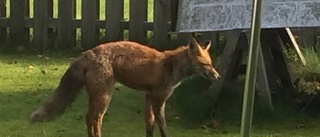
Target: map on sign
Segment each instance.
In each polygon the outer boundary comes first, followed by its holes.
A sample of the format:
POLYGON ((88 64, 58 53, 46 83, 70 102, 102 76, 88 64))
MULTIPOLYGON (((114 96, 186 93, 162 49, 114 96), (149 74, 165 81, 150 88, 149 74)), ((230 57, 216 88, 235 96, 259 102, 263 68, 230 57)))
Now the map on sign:
MULTIPOLYGON (((239 29, 243 29, 250 28, 251 20, 252 4, 252 0, 180 0, 177 27, 177 32, 190 32, 213 31, 226 30, 239 29)), ((296 27, 320 27, 320 0, 263 0, 262 13, 262 28, 273 28, 296 27)))

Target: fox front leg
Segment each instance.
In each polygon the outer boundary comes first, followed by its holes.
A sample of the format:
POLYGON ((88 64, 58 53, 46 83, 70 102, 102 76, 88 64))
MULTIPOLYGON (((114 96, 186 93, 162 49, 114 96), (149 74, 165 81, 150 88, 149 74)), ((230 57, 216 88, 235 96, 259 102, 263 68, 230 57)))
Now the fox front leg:
POLYGON ((152 107, 155 119, 158 125, 161 136, 162 137, 168 137, 166 121, 165 116, 165 105, 167 98, 167 96, 154 96, 152 99, 152 107))

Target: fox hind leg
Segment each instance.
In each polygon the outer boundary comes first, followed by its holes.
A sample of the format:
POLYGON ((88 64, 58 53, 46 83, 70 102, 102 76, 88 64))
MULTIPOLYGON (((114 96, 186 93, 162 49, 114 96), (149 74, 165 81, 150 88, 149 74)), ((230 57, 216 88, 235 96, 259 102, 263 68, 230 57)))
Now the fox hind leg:
POLYGON ((154 126, 155 120, 153 111, 152 107, 151 96, 148 94, 146 94, 145 97, 145 115, 146 131, 146 137, 153 137, 154 130, 154 126))
POLYGON ((103 118, 108 108, 112 96, 114 85, 115 84, 114 80, 109 79, 107 80, 101 81, 94 79, 90 80, 92 81, 87 82, 86 86, 89 97, 89 104, 87 113, 86 117, 86 121, 88 133, 88 137, 101 137, 101 129, 103 121, 103 118))

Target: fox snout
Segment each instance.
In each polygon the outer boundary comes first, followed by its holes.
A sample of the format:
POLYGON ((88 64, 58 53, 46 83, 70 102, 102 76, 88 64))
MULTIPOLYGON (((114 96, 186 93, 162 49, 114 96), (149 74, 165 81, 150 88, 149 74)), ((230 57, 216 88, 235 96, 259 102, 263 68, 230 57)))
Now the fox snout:
POLYGON ((213 68, 212 68, 215 79, 221 79, 221 77, 219 73, 213 68))
POLYGON ((215 75, 216 80, 217 79, 221 79, 221 77, 218 73, 217 75, 215 75))
POLYGON ((202 74, 204 78, 205 78, 212 81, 215 80, 221 79, 221 77, 219 73, 213 68, 210 70, 206 71, 202 74))

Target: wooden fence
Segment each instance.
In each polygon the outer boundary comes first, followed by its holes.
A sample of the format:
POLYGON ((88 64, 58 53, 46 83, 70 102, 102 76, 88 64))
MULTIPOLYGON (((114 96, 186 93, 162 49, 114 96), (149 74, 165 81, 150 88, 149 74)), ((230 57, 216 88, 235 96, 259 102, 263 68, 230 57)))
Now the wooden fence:
MULTIPOLYGON (((172 28, 171 25, 175 27, 175 20, 177 16, 178 0, 0 0, 0 46, 10 45, 13 46, 22 46, 27 47, 31 45, 44 53, 48 48, 53 47, 65 49, 66 48, 79 47, 86 49, 93 47, 99 43, 127 39, 146 44, 150 44, 159 49, 169 48, 172 44, 176 45, 185 43, 192 34, 173 34, 169 33, 172 28), (147 14, 152 11, 148 11, 148 2, 153 1, 153 22, 147 22, 147 14), (125 2, 129 2, 129 21, 124 20, 125 2), (147 37, 147 31, 152 32, 151 43, 147 37), (76 19, 77 13, 81 13, 81 19, 76 19), (99 19, 101 13, 106 19, 99 19), (57 12, 57 17, 54 17, 54 12, 57 12), (76 7, 81 4, 80 10, 76 7), (30 13, 33 13, 33 17, 30 17, 30 13), (100 3, 106 3, 101 6, 100 3), (104 7, 104 9, 99 8, 104 7)), ((213 32, 200 33, 204 39, 210 39, 217 44, 218 34, 213 32)))
MULTIPOLYGON (((159 49, 168 48, 170 41, 175 40, 175 44, 184 42, 192 34, 179 34, 177 39, 172 37, 173 35, 169 34, 170 30, 171 15, 176 19, 176 12, 178 4, 178 0, 153 0, 153 22, 147 22, 148 8, 148 0, 130 0, 129 5, 130 9, 129 14, 130 21, 124 21, 124 0, 0 0, 0 46, 8 45, 21 46, 31 45, 43 51, 53 46, 63 49, 78 46, 84 49, 92 48, 99 43, 113 41, 122 40, 126 38, 142 43, 151 44, 159 49), (77 12, 80 12, 76 7, 81 2, 81 19, 76 18, 77 12), (152 42, 147 41, 147 31, 152 31, 152 42), (103 13, 106 19, 99 19, 101 11, 106 11, 103 13), (105 3, 105 9, 100 9, 100 3, 105 3), (76 41, 77 36, 80 32, 80 43, 76 41), (128 37, 123 36, 125 30, 128 30, 128 37), (58 16, 55 18, 53 13, 58 12, 58 16), (34 17, 29 17, 32 11, 34 17), (54 4, 55 1, 59 4, 54 4), (31 9, 31 4, 34 8, 31 9)), ((215 33, 203 34, 210 37, 215 33)))

